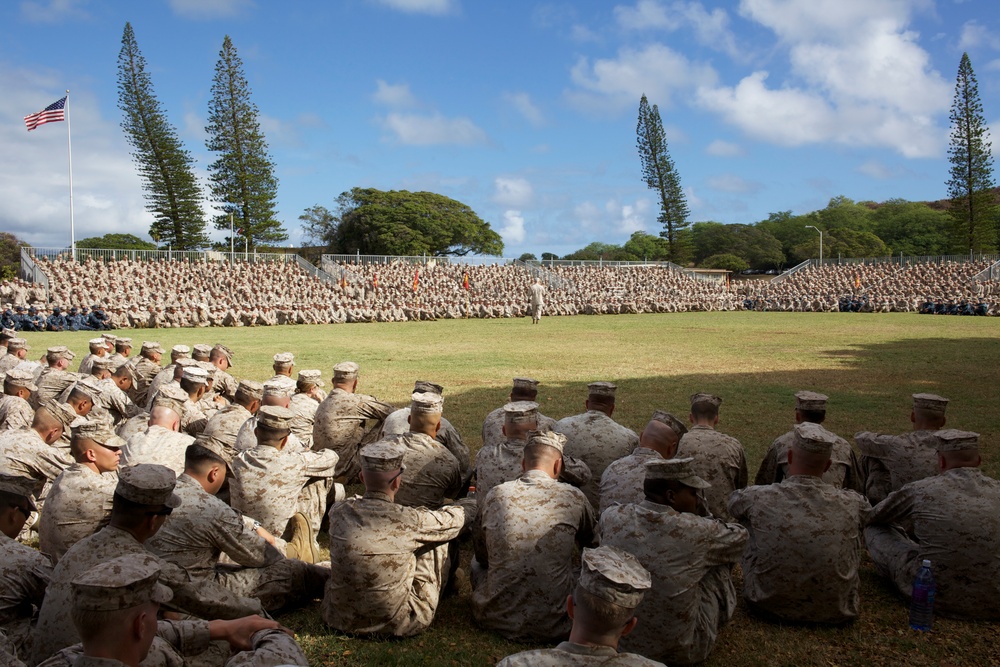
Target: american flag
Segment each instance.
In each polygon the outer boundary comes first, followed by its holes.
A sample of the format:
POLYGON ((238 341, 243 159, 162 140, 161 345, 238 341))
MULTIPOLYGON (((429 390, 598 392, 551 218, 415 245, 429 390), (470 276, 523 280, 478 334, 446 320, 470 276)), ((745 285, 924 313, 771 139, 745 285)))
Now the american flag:
POLYGON ((50 105, 41 111, 24 117, 28 132, 43 124, 50 122, 65 121, 65 112, 64 108, 68 98, 64 97, 50 105))

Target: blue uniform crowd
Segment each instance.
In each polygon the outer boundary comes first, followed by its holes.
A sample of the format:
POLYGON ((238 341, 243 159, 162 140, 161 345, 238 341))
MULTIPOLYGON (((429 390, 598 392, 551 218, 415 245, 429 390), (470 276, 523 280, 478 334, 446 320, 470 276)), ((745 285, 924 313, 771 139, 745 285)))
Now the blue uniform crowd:
POLYGON ((26 309, 19 305, 15 307, 5 309, 0 315, 0 324, 5 328, 20 331, 38 332, 43 331, 76 331, 85 330, 90 331, 111 329, 108 316, 105 311, 96 304, 90 308, 85 307, 81 308, 72 307, 65 314, 59 306, 53 307, 51 314, 45 317, 33 306, 26 309))

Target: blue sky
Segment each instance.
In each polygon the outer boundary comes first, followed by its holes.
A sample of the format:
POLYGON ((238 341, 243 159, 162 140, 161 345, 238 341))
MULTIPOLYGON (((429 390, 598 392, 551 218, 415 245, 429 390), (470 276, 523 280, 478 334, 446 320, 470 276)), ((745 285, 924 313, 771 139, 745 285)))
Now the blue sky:
POLYGON ((117 59, 125 21, 131 22, 160 100, 204 176, 212 157, 205 149, 204 129, 211 81, 223 38, 228 33, 242 58, 279 177, 278 214, 295 246, 302 242, 298 216, 315 203, 332 208, 338 194, 354 186, 435 191, 465 202, 505 238, 505 256, 546 252, 565 254, 592 242, 623 243, 636 229, 658 234, 655 197, 642 181, 634 137, 639 97, 644 92, 660 109, 693 219, 750 224, 782 209, 802 213, 824 207, 830 198, 934 200, 946 197, 948 120, 958 62, 966 50, 972 59, 988 124, 1000 129, 1000 15, 995 0, 653 0, 549 2, 462 0, 145 0, 141 2, 70 0, 10 0, 0 5, 0 228, 39 246, 68 246, 69 215, 66 124, 48 124, 28 134, 21 119, 70 92, 76 239, 116 231, 146 236, 150 221, 117 111, 117 59))

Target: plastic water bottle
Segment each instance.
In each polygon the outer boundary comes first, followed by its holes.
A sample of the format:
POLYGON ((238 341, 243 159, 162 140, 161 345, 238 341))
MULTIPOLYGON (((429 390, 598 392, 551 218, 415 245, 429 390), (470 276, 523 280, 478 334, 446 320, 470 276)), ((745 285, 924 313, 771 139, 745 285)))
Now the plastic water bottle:
POLYGON ((474 486, 468 486, 467 498, 475 499, 476 497, 476 487, 474 486))
POLYGON ((920 631, 931 631, 933 622, 933 608, 936 591, 936 586, 931 568, 931 560, 923 560, 922 565, 913 582, 909 624, 912 629, 920 631))

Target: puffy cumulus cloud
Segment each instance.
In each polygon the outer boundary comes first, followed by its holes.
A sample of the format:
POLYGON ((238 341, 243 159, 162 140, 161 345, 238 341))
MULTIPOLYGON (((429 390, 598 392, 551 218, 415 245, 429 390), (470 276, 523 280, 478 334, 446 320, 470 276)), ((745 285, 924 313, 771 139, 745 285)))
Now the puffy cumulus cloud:
POLYGON ((23 0, 20 5, 21 15, 25 20, 36 23, 52 23, 63 22, 73 19, 84 19, 89 18, 89 14, 84 8, 89 0, 23 0))
POLYGON ((982 46, 987 46, 993 49, 1000 49, 1000 36, 973 20, 967 22, 963 25, 958 47, 959 50, 965 51, 982 46))
POLYGON ((178 15, 186 18, 203 20, 235 17, 254 6, 253 0, 169 0, 170 7, 178 15))
MULTIPOLYGON (((130 233, 145 238, 152 218, 145 210, 141 183, 116 118, 102 118, 100 103, 86 89, 72 93, 71 102, 73 141, 74 218, 77 239, 109 233, 130 233)), ((66 123, 48 123, 28 133, 21 122, 10 122, 0 126, 0 154, 18 157, 0 162, 0 217, 4 229, 33 245, 55 247, 69 246, 69 202, 66 123)), ((59 86, 67 77, 63 73, 37 69, 14 69, 0 63, 0 90, 7 91, 0 98, 0 116, 18 119, 30 112, 40 110, 65 94, 59 86)))
POLYGON ((644 92, 653 104, 668 106, 675 93, 692 90, 699 86, 713 86, 718 78, 711 65, 692 62, 681 54, 659 43, 652 43, 640 49, 625 47, 619 50, 616 58, 590 60, 582 56, 570 71, 571 81, 579 88, 565 93, 569 102, 579 109, 594 112, 617 112, 635 105, 644 92))
POLYGON ((762 70, 751 73, 734 86, 703 86, 698 93, 698 102, 756 138, 784 145, 830 142, 864 146, 887 146, 908 157, 940 156, 945 144, 935 125, 935 117, 946 110, 951 96, 950 85, 931 67, 929 55, 917 43, 918 35, 907 29, 913 12, 923 4, 897 0, 741 0, 740 13, 772 30, 788 50, 791 74, 788 80, 770 88, 765 83, 769 73, 762 70))
POLYGON ((531 204, 533 196, 533 187, 529 181, 521 177, 514 177, 500 176, 494 180, 495 190, 493 197, 493 201, 503 206, 521 209, 525 208, 531 204))
POLYGON ((417 100, 410 90, 409 84, 404 83, 392 85, 380 79, 376 81, 377 90, 373 95, 373 99, 376 103, 395 108, 402 108, 417 106, 417 100))
POLYGON ((525 221, 519 210, 508 210, 504 212, 504 220, 499 234, 503 237, 505 243, 516 245, 523 243, 526 235, 525 228, 525 221))
POLYGON ((504 93, 503 100, 512 107, 533 126, 538 127, 544 124, 545 120, 541 110, 534 103, 528 93, 521 92, 515 93, 504 93))
POLYGON ((434 15, 443 15, 451 13, 458 10, 458 4, 457 0, 373 0, 378 4, 407 13, 414 13, 434 15))
POLYGON ((744 150, 737 144, 720 140, 713 140, 706 148, 706 153, 713 156, 722 157, 738 157, 744 155, 744 150))
POLYGON ((614 13, 617 24, 625 30, 659 30, 674 31, 684 28, 691 31, 699 43, 724 52, 736 58, 742 59, 743 54, 737 45, 735 37, 729 26, 730 21, 728 13, 719 7, 709 11, 699 2, 685 2, 679 1, 665 3, 654 0, 639 0, 635 6, 615 6, 614 13))
POLYGON ((745 179, 735 174, 721 174, 710 178, 706 181, 712 189, 723 192, 737 194, 750 194, 758 192, 762 189, 762 184, 745 179))
POLYGON ((632 203, 622 202, 617 199, 613 198, 607 200, 602 206, 590 201, 585 201, 575 206, 573 212, 577 225, 589 232, 606 237, 609 231, 624 240, 634 232, 648 229, 647 225, 651 218, 651 203, 649 199, 641 198, 632 203))
POLYGON ((300 147, 304 145, 301 135, 302 129, 322 128, 326 126, 325 120, 318 114, 311 112, 303 112, 290 121, 263 114, 259 115, 259 120, 262 132, 270 146, 279 146, 300 147))
POLYGON ((894 166, 889 166, 878 160, 873 159, 867 161, 856 167, 855 171, 871 178, 878 180, 886 180, 900 177, 909 173, 908 171, 894 166))
POLYGON ((462 117, 449 118, 437 113, 426 115, 399 113, 391 113, 382 122, 384 127, 402 144, 416 146, 451 145, 461 145, 466 146, 488 144, 488 138, 485 132, 469 119, 462 117))

